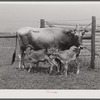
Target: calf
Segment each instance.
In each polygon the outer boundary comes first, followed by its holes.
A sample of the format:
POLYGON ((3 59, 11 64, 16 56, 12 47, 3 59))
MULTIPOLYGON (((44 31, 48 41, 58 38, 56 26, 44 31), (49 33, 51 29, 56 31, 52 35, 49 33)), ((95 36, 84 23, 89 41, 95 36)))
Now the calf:
MULTIPOLYGON (((50 69, 49 73, 51 73, 54 66, 57 66, 57 63, 53 61, 54 60, 50 57, 51 56, 47 54, 45 49, 41 50, 34 51, 33 49, 29 49, 27 53, 26 53, 28 60, 29 58, 30 63, 28 73, 30 72, 32 68, 32 64, 36 65, 37 69, 38 68, 39 62, 43 62, 47 61, 51 66, 50 65, 50 69)), ((29 46, 29 48, 30 48, 30 47, 29 46)))
POLYGON ((79 70, 80 64, 78 60, 78 56, 80 52, 81 49, 83 49, 79 47, 78 49, 76 46, 73 46, 68 50, 61 51, 55 52, 52 54, 55 55, 57 59, 59 59, 63 65, 65 73, 66 77, 67 76, 68 68, 68 63, 72 62, 70 61, 75 61, 77 65, 77 74, 79 74, 79 70))

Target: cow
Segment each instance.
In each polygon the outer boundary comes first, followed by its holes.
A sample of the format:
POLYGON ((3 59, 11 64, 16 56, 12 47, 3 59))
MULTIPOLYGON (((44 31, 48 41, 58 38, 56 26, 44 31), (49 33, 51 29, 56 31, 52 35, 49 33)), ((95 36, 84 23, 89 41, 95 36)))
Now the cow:
POLYGON ((25 51, 28 61, 29 59, 29 67, 28 74, 30 72, 33 67, 33 63, 35 65, 38 70, 39 61, 40 62, 45 62, 45 61, 49 63, 51 65, 50 68, 49 74, 51 74, 52 70, 54 66, 58 67, 57 63, 53 61, 51 57, 50 58, 50 54, 49 56, 45 49, 35 51, 31 48, 33 47, 29 45, 29 48, 28 46, 26 53, 25 51))
POLYGON ((68 66, 68 65, 71 61, 75 61, 75 62, 77 65, 77 72, 75 73, 79 74, 79 66, 80 68, 79 58, 78 57, 80 56, 78 56, 80 52, 80 51, 82 48, 74 46, 73 46, 68 50, 61 51, 55 52, 54 51, 52 55, 57 57, 56 58, 60 60, 63 66, 65 72, 64 72, 67 78, 68 66))
MULTIPOLYGON (((26 49, 28 44, 32 45, 32 46, 35 51, 38 50, 46 49, 46 50, 51 48, 52 47, 57 48, 59 50, 68 50, 71 46, 76 45, 74 46, 79 47, 82 43, 82 34, 84 33, 79 34, 78 35, 76 30, 74 35, 71 31, 66 31, 65 29, 61 28, 35 28, 29 27, 25 27, 23 28, 22 28, 16 31, 16 44, 14 53, 12 59, 12 64, 14 63, 16 55, 17 41, 18 38, 20 49, 19 59, 20 58, 19 64, 19 68, 24 68, 24 62, 23 64, 24 56, 24 52, 26 49)), ((80 33, 79 31, 78 33, 80 33)))

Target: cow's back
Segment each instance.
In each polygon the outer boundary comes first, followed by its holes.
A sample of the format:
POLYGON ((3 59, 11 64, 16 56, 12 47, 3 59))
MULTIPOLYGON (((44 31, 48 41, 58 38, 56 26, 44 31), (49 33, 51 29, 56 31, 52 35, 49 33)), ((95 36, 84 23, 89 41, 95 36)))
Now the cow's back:
POLYGON ((18 36, 19 36, 21 43, 22 46, 24 47, 29 44, 32 45, 35 50, 38 50, 46 48, 47 49, 53 47, 63 50, 69 49, 71 45, 72 47, 73 43, 72 40, 73 42, 72 36, 69 36, 67 33, 67 31, 61 28, 37 28, 29 27, 25 27, 20 29, 17 31, 18 36))
POLYGON ((31 32, 31 36, 35 39, 37 40, 38 39, 45 39, 46 43, 48 41, 50 41, 55 38, 56 39, 62 38, 60 37, 64 35, 63 32, 64 30, 60 28, 38 28, 40 29, 35 29, 33 30, 32 28, 31 32))
POLYGON ((63 36, 64 37, 66 36, 63 34, 63 30, 59 28, 38 28, 41 30, 35 30, 35 29, 30 31, 30 33, 28 34, 30 38, 32 44, 30 45, 32 45, 36 48, 38 49, 49 48, 54 47, 58 47, 60 42, 63 36))
POLYGON ((39 30, 39 28, 27 27, 23 27, 21 28, 18 30, 17 29, 17 34, 22 35, 24 35, 29 34, 30 30, 36 30, 34 31, 39 30))

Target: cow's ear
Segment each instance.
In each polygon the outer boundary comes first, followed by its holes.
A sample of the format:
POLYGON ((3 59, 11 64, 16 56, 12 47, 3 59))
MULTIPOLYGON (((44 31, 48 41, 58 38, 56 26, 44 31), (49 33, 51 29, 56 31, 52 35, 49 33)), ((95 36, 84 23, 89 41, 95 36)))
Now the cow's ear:
POLYGON ((86 30, 85 30, 83 31, 82 32, 82 36, 85 34, 86 30))
POLYGON ((65 34, 70 31, 68 30, 63 30, 63 33, 65 34))
POLYGON ((72 31, 68 31, 67 34, 69 36, 74 36, 74 32, 72 31))
POLYGON ((66 30, 62 32, 64 33, 64 34, 69 36, 73 36, 74 34, 73 30, 66 30))
POLYGON ((74 48, 73 51, 75 52, 79 49, 76 48, 74 48))
POLYGON ((31 32, 32 32, 32 30, 28 31, 31 32))
POLYGON ((89 32, 90 31, 85 29, 82 33, 82 36, 85 35, 85 32, 89 32))
POLYGON ((68 37, 69 36, 72 36, 72 33, 71 32, 67 32, 68 37))

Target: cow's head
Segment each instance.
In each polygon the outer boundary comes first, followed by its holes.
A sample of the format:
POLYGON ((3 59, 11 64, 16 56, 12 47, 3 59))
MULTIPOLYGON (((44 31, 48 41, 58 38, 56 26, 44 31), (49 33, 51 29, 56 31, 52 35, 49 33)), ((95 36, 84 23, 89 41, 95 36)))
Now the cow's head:
POLYGON ((84 33, 85 35, 85 30, 74 30, 74 43, 75 41, 74 45, 81 48, 82 50, 83 47, 82 40, 84 33))
POLYGON ((66 34, 64 38, 66 38, 62 40, 64 41, 65 39, 65 43, 66 43, 64 48, 67 49, 68 49, 72 46, 76 46, 77 47, 82 46, 82 38, 83 34, 79 31, 75 30, 69 30, 71 31, 66 31, 65 34, 66 34))
POLYGON ((77 24, 75 28, 72 32, 73 35, 74 33, 73 41, 73 45, 77 46, 78 48, 80 45, 81 50, 83 47, 82 41, 83 35, 84 35, 86 31, 84 30, 80 30, 80 28, 77 24))

